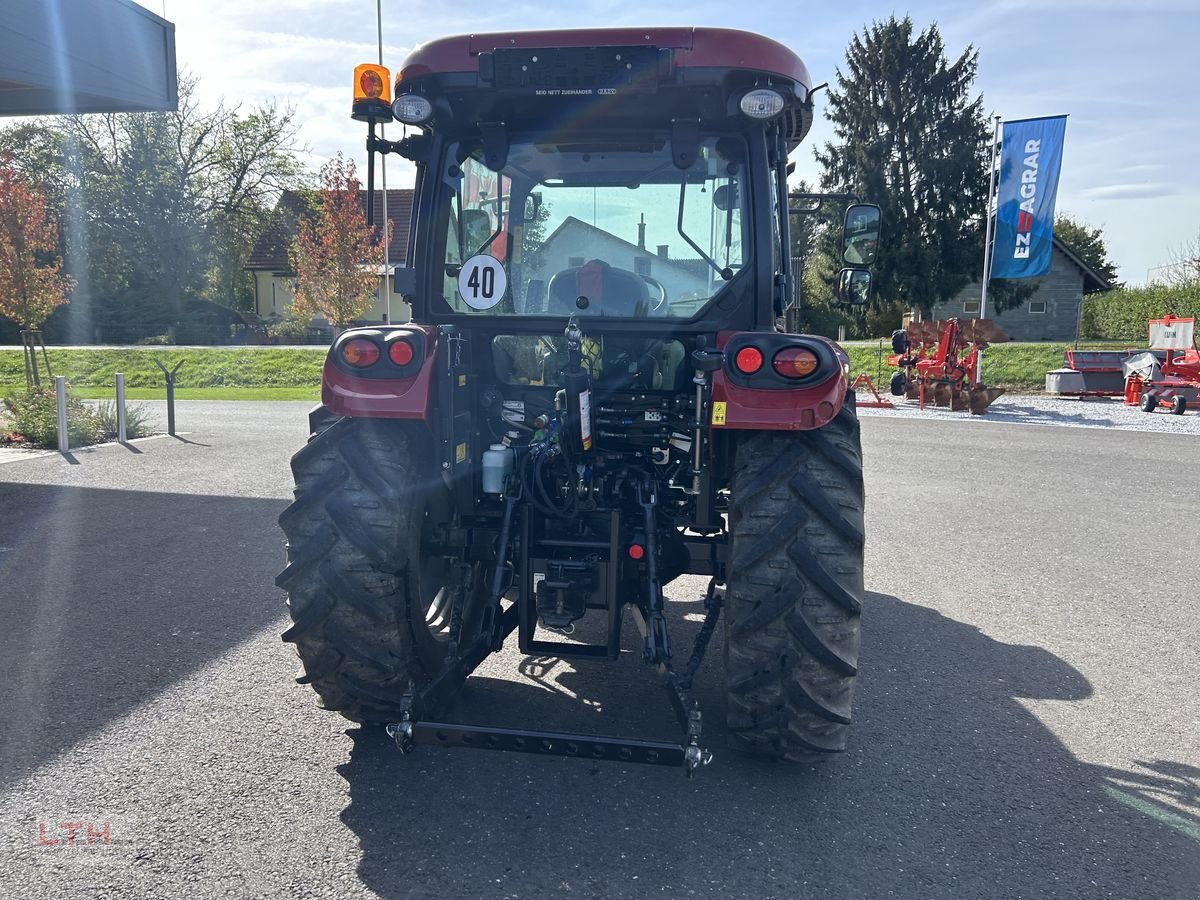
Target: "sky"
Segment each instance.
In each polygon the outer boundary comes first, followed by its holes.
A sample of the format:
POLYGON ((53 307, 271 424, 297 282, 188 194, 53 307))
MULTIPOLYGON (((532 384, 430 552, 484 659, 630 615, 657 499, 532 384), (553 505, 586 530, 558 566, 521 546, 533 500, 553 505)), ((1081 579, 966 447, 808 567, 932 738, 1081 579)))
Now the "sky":
MULTIPOLYGON (((731 27, 760 32, 792 48, 805 62, 816 83, 835 82, 851 37, 876 21, 909 15, 918 30, 937 23, 951 59, 971 45, 980 52, 975 92, 983 95, 985 114, 1012 119, 1069 114, 1057 210, 1104 232, 1109 254, 1128 284, 1145 283, 1148 269, 1166 264, 1186 245, 1200 240, 1200 104, 1196 63, 1200 50, 1200 4, 1195 0, 1044 0, 1036 5, 1005 0, 927 0, 902 6, 847 0, 838 3, 692 0, 668 5, 657 0, 486 3, 475 0, 383 0, 383 63, 394 71, 414 45, 451 33, 557 27, 682 24, 731 27)), ((144 0, 142 5, 175 23, 178 65, 198 78, 203 101, 253 104, 271 100, 294 107, 313 168, 340 150, 365 167, 365 126, 348 118, 353 65, 378 60, 375 0, 144 0)), ((833 137, 817 96, 817 120, 806 142, 794 154, 795 176, 816 184, 820 172, 812 150, 833 137)), ((411 184, 411 173, 390 157, 389 187, 411 184)))

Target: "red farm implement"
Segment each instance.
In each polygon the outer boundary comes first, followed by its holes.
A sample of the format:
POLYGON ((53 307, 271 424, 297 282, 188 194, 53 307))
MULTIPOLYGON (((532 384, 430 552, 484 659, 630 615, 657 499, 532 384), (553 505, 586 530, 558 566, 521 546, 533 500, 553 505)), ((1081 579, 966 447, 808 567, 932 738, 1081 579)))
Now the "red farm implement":
POLYGON ((1200 352, 1195 345, 1195 319, 1169 316, 1149 321, 1149 341, 1150 351, 1131 358, 1124 364, 1126 375, 1124 399, 1126 405, 1139 406, 1144 412, 1152 412, 1161 407, 1176 415, 1183 415, 1189 404, 1195 405, 1200 397, 1200 352), (1161 351, 1161 358, 1154 351, 1161 351))
POLYGON ((881 396, 874 383, 866 373, 860 373, 850 385, 850 390, 857 393, 861 388, 865 388, 873 399, 858 399, 856 405, 861 408, 894 408, 894 404, 889 400, 881 396))
POLYGON ((898 371, 893 374, 890 387, 892 394, 919 400, 922 410, 927 404, 980 415, 1004 390, 978 384, 980 351, 992 343, 1006 342, 1008 338, 996 324, 986 319, 964 320, 950 319, 924 322, 911 322, 903 329, 892 334, 893 355, 888 358, 889 365, 898 366, 898 371))

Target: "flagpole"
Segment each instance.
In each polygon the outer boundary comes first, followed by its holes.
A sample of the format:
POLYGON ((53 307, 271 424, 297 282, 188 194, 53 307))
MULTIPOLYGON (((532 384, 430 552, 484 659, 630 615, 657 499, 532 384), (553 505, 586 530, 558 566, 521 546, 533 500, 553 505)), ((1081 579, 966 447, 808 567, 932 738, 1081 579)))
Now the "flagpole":
MULTIPOLYGON (((391 232, 391 226, 388 214, 388 206, 386 172, 386 154, 380 154, 382 191, 383 238, 385 313, 385 321, 392 325, 391 304, 390 240, 391 232)), ((382 15, 381 8, 382 0, 377 0, 378 64, 383 66, 382 15)), ((384 138, 384 125, 380 123, 380 138, 384 138)), ((369 196, 368 203, 373 204, 374 198, 369 196)))
MULTIPOLYGON (((1000 129, 1002 120, 1000 115, 995 115, 993 141, 989 148, 989 184, 986 207, 985 246, 979 319, 987 319, 987 294, 991 271, 992 255, 993 218, 992 207, 995 194, 996 168, 996 148, 999 141, 1000 129)), ((980 349, 976 373, 976 384, 982 383, 981 378, 983 351, 980 349)))

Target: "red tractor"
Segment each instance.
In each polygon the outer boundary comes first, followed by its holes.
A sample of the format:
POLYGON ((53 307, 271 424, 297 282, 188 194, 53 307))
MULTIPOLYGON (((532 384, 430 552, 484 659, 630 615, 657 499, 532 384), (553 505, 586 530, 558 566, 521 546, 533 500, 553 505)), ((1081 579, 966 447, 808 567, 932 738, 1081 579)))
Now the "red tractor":
MULTIPOLYGON (((864 501, 861 450, 847 355, 829 339, 783 332, 779 324, 791 301, 787 159, 813 122, 812 81, 799 57, 766 37, 707 27, 472 34, 436 40, 412 51, 392 84, 383 67, 359 66, 353 116, 369 123, 368 151, 400 154, 417 167, 411 238, 398 288, 412 306, 412 322, 351 329, 336 337, 323 368, 322 404, 310 417, 312 438, 294 457, 295 501, 279 518, 288 540, 288 564, 277 580, 289 595, 291 641, 322 704, 357 722, 385 724, 404 752, 422 742, 681 766, 689 774, 708 759, 690 686, 720 616, 724 616, 725 720, 739 748, 786 760, 826 756, 845 748, 858 659, 863 588, 864 501), (641 631, 640 655, 663 679, 682 733, 675 743, 440 722, 470 673, 515 634, 520 652, 579 660, 583 670, 622 654, 622 620, 628 611, 641 631), (708 577, 705 620, 686 660, 668 626, 664 587, 686 573, 708 577), (399 141, 376 138, 375 124, 395 119, 415 130, 399 141)), ((839 292, 847 303, 865 302, 880 226, 880 209, 863 203, 848 208, 839 292)))

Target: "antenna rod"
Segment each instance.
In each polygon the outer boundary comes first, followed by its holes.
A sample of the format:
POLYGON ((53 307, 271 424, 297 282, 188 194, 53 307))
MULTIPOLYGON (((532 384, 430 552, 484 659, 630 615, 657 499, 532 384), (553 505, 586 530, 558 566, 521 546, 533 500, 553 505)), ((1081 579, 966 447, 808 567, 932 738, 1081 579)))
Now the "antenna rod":
MULTIPOLYGON (((386 172, 386 154, 381 154, 382 203, 383 223, 385 311, 385 321, 390 325, 392 321, 391 308, 392 294, 391 290, 392 282, 390 259, 391 224, 388 212, 388 202, 386 172)), ((382 13, 381 8, 382 0, 376 0, 377 12, 378 64, 383 66, 382 13)), ((368 208, 373 207, 373 190, 369 188, 368 208)), ((380 123, 380 137, 384 137, 384 125, 380 123)))

